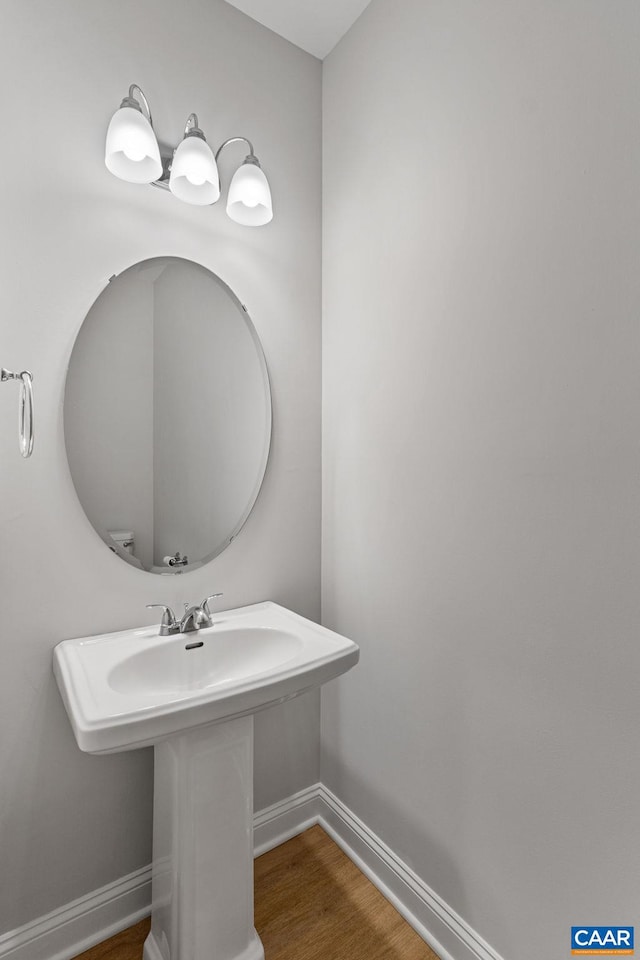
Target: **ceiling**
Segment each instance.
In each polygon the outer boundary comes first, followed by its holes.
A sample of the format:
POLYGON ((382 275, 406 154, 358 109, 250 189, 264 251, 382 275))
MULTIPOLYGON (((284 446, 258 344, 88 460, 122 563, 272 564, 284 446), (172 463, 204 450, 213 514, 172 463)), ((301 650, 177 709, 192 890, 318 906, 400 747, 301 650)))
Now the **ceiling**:
POLYGON ((369 4, 370 0, 228 0, 226 1, 252 18, 318 58, 323 59, 333 48, 369 4))

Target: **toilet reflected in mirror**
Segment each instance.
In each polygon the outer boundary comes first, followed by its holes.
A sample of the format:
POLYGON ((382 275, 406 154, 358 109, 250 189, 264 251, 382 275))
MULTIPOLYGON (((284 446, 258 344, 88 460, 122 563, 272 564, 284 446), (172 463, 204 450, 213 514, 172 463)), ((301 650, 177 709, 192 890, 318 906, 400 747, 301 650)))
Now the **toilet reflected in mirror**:
POLYGON ((67 372, 64 411, 65 444, 73 482, 86 515, 107 546, 126 562, 148 571, 167 574, 185 573, 218 555, 238 533, 255 503, 267 464, 271 432, 271 398, 265 358, 255 329, 243 305, 223 281, 203 266, 179 258, 163 257, 140 262, 112 279, 91 308, 78 333, 67 372))

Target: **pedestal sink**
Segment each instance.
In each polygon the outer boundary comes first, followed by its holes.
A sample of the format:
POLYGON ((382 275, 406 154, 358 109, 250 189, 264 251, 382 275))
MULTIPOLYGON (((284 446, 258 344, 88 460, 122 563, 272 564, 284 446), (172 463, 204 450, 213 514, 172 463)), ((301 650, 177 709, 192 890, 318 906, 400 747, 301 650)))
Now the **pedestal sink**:
POLYGON ((274 603, 266 602, 217 614, 212 627, 185 635, 159 638, 156 626, 64 641, 54 649, 54 674, 80 749, 97 755, 155 745, 152 924, 144 949, 144 960, 264 960, 264 951, 253 924, 253 713, 284 701, 344 673, 358 661, 359 649, 353 642, 274 603))

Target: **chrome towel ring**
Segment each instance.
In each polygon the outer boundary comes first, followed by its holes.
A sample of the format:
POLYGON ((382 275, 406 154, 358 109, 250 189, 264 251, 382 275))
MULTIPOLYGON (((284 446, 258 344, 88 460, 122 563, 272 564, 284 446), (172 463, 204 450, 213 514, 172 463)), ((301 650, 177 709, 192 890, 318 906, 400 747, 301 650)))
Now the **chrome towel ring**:
POLYGON ((19 380, 21 384, 18 413, 19 443, 20 452, 23 458, 28 458, 32 454, 34 442, 34 415, 33 392, 33 376, 27 369, 16 374, 2 367, 0 374, 0 382, 6 382, 12 380, 19 380))

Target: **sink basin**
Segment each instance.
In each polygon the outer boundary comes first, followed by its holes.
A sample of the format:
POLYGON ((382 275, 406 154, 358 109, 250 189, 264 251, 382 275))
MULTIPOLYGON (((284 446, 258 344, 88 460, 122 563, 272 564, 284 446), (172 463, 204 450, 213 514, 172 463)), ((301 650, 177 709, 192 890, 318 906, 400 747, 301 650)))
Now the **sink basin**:
POLYGON ((157 626, 64 641, 54 649, 54 673, 80 749, 92 753, 109 753, 148 745, 193 727, 248 714, 293 697, 342 673, 358 662, 359 650, 353 642, 274 603, 266 602, 214 615, 213 627, 184 635, 159 638, 157 626))
POLYGON ((64 641, 54 649, 54 672, 79 748, 100 755, 154 744, 154 794, 152 924, 144 948, 144 960, 264 960, 264 951, 253 922, 253 714, 337 677, 358 662, 359 648, 351 641, 270 601, 216 614, 212 627, 184 635, 160 638, 157 626, 64 641))
POLYGON ((303 644, 297 636, 271 627, 227 626, 220 624, 219 628, 210 628, 194 637, 171 638, 169 643, 163 638, 119 661, 107 674, 107 683, 113 690, 127 694, 142 693, 146 694, 175 695, 218 688, 268 673, 292 660, 301 653, 303 644))

